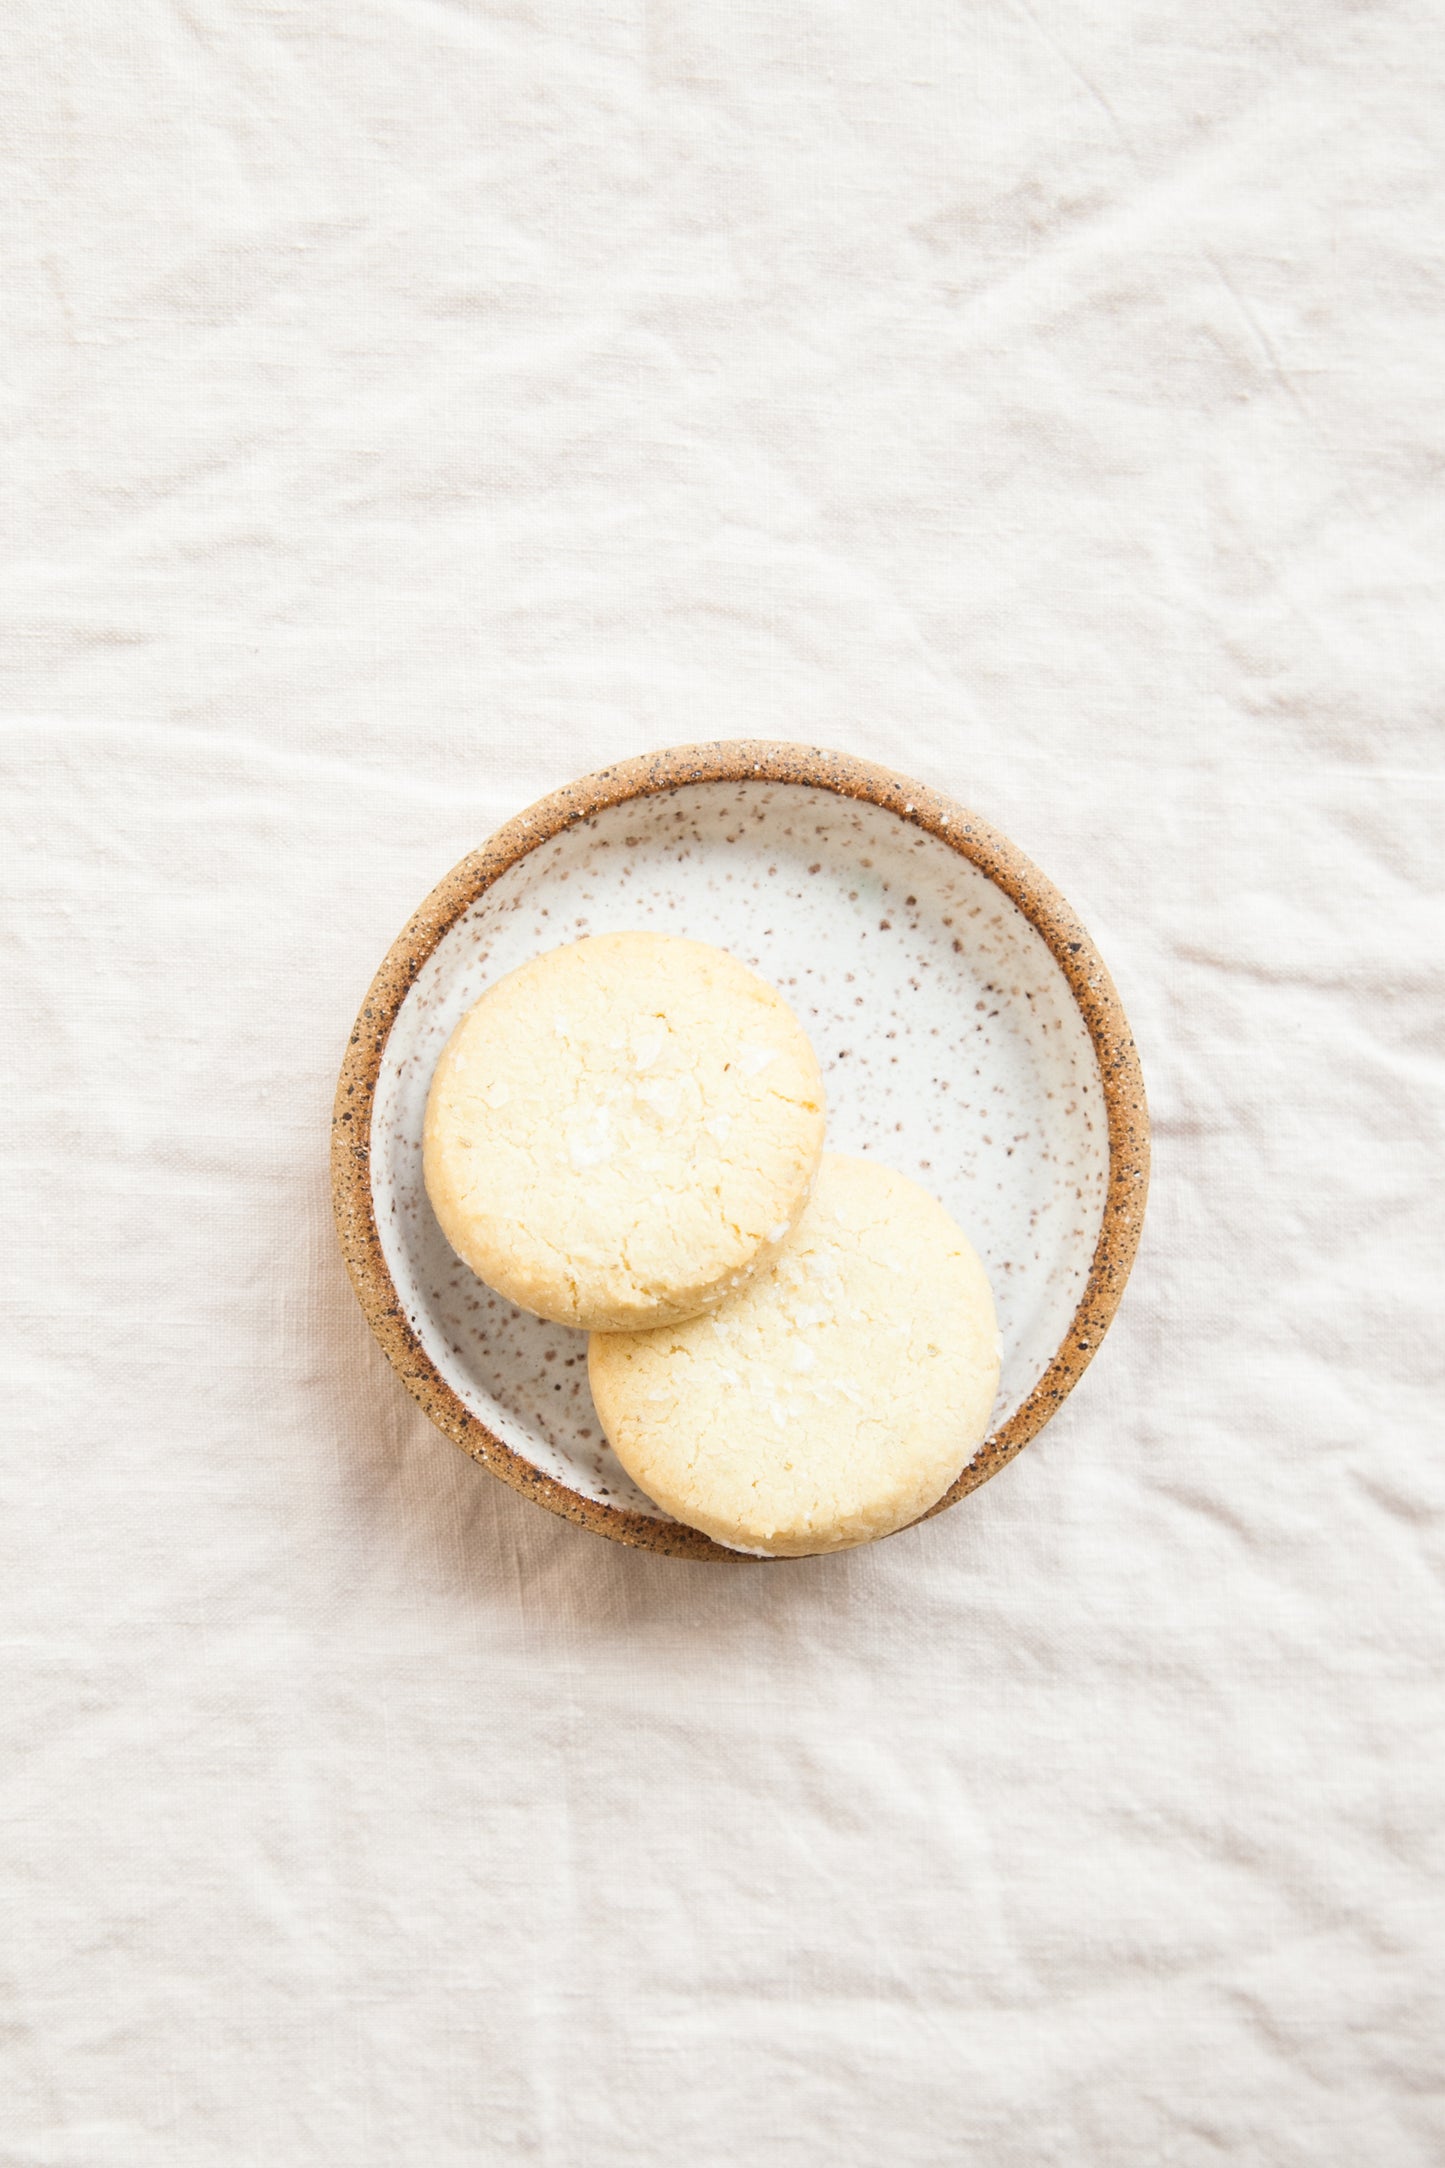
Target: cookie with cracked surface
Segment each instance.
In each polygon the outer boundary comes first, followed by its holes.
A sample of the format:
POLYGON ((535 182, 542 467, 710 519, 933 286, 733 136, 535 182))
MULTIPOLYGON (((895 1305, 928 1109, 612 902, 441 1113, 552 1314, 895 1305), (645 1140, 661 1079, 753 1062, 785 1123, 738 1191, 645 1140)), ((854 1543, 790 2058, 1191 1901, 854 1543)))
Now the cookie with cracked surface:
POLYGON ((726 1297, 773 1260, 803 1207, 822 1152, 825 1101, 818 1063, 804 1031, 778 991, 728 952, 688 939, 640 932, 593 936, 537 957, 492 985, 459 1024, 437 1064, 426 1111, 423 1163, 427 1192, 445 1236, 471 1270, 519 1306, 560 1324, 598 1330, 642 1329, 685 1319, 726 1297))
POLYGON ((942 1205, 910 1179, 870 1161, 827 1153, 798 1226, 769 1270, 712 1312, 670 1329, 591 1337, 589 1377, 603 1429, 630 1476, 668 1513, 733 1548, 788 1557, 840 1549, 887 1535, 916 1519, 943 1495, 985 1437, 999 1378, 999 1342, 992 1294, 981 1259, 942 1205))

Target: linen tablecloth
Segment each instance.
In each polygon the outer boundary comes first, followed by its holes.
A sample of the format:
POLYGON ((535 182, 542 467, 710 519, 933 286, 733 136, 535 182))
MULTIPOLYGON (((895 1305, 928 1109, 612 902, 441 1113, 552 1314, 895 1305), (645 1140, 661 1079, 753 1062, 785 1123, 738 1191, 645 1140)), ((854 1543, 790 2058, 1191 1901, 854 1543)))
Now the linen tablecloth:
POLYGON ((1439 2168, 1444 2152, 1441 1323, 1445 45, 1437 6, 1269 0, 742 5, 526 0, 10 0, 3 31, 5 434, 0 626, 4 833, 4 1454, 0 1464, 1 2159, 10 2168, 752 2163, 1439 2168), (338 1262, 325 1171, 331 1081, 371 969, 430 884, 507 815, 581 771, 660 744, 739 734, 806 739, 874 757, 961 796, 1043 864, 1097 936, 1137 1030, 1155 1115, 1155 1190, 1135 1280, 1099 1361, 1041 1440, 962 1508, 874 1550, 761 1570, 688 1566, 603 1543, 525 1504, 431 1430, 373 1346, 338 1262))

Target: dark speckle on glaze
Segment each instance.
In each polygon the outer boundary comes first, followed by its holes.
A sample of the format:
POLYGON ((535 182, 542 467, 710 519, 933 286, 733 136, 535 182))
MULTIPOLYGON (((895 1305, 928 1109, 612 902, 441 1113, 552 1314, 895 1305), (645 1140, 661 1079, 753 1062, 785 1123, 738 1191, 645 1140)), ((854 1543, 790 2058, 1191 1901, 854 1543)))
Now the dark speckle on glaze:
POLYGON ((687 1557, 736 1557, 663 1517, 634 1489, 602 1438, 586 1385, 585 1338, 519 1313, 461 1267, 435 1226, 420 1177, 421 1122, 434 1061, 456 1021, 494 979, 541 951, 593 932, 633 929, 683 933, 726 946, 780 987, 812 1037, 827 1079, 830 1149, 876 1154, 939 1194, 985 1256, 998 1302, 1005 1367, 991 1435, 936 1512, 987 1478, 1043 1425, 1097 1348, 1133 1262, 1147 1182, 1147 1118, 1137 1058, 1107 972, 1067 907, 1025 858, 967 811, 903 778, 815 748, 746 742, 680 749, 602 771, 522 814, 441 883, 386 958, 353 1034, 337 1095, 332 1178, 344 1251, 367 1316, 405 1381, 443 1430, 519 1489, 601 1533, 687 1557))

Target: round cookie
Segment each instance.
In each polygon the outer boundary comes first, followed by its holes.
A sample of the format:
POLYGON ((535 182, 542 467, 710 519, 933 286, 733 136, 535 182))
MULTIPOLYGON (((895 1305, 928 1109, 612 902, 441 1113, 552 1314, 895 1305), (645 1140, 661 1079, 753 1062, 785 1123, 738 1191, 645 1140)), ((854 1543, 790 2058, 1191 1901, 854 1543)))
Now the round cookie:
POLYGON ((778 992, 729 953, 697 941, 645 932, 587 938, 532 960, 491 986, 457 1027, 435 1070, 424 1123, 424 1177, 429 1198, 447 1240, 475 1273, 518 1305, 558 1323, 602 1331, 650 1327, 690 1317, 738 1288, 776 1255, 803 1206, 821 1154, 825 1111, 820 1071, 805 1033, 778 992))
POLYGON ((733 1548, 787 1557, 840 1549, 884 1536, 914 1521, 941 1497, 985 1438, 1001 1363, 993 1298, 981 1260, 942 1205, 916 1183, 871 1161, 826 1153, 805 1213, 771 1269, 710 1314, 662 1331, 594 1335, 589 1344, 589 1378, 602 1427, 629 1475, 666 1512, 733 1548))

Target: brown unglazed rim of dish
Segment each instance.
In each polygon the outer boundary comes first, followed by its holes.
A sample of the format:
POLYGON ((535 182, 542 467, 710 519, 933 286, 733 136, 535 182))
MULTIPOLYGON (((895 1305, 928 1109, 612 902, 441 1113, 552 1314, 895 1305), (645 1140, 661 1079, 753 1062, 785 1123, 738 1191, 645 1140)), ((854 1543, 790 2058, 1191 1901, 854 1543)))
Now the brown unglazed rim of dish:
POLYGON ((741 740, 677 747, 617 764, 576 781, 515 817, 439 882, 396 940, 376 974, 350 1038, 335 1095, 331 1158, 334 1213, 349 1275, 371 1328, 403 1382, 442 1431, 513 1488, 569 1520, 623 1543, 691 1559, 759 1564, 687 1526, 585 1498, 521 1458, 471 1413, 434 1367, 403 1309, 383 1253, 375 1216, 370 1167, 372 1111, 381 1062, 393 1023, 420 970, 457 919, 511 866, 552 837, 619 803, 705 782, 756 782, 809 787, 876 804, 939 839, 986 874, 1040 933, 1065 976, 1095 1047, 1107 1112, 1109 1173, 1102 1224, 1083 1296, 1056 1354, 1028 1397, 982 1448, 926 1518, 951 1506, 994 1474, 1043 1428, 1092 1360, 1118 1306, 1138 1247, 1149 1183, 1149 1124, 1140 1061, 1117 993, 1102 958, 1062 897, 1024 854, 977 816, 936 791, 860 759, 821 748, 784 742, 741 740))

